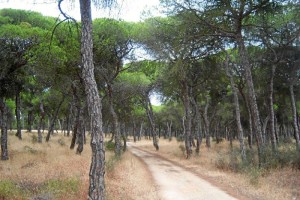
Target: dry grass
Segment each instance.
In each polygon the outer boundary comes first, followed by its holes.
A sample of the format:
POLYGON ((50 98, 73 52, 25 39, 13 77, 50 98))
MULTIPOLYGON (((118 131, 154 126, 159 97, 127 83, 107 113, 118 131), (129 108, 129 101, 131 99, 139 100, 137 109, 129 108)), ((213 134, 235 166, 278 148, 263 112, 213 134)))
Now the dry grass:
MULTIPOLYGON (((10 159, 7 161, 0 161, 0 199, 60 199, 66 200, 70 199, 86 199, 88 190, 88 176, 91 157, 91 151, 89 145, 85 145, 82 155, 76 155, 75 151, 71 151, 69 148, 71 138, 65 137, 60 134, 56 135, 51 138, 49 143, 38 144, 33 142, 36 133, 23 133, 23 140, 19 141, 12 132, 9 136, 9 153, 10 159), (7 196, 3 198, 3 194, 7 196)), ((216 161, 222 156, 228 156, 228 152, 229 144, 225 141, 217 145, 213 143, 211 149, 209 150, 202 146, 200 156, 194 156, 187 161, 180 146, 184 143, 177 142, 174 138, 172 142, 160 139, 160 152, 155 151, 150 140, 137 141, 137 145, 147 150, 169 159, 182 165, 230 192, 241 199, 278 200, 295 200, 300 199, 300 172, 290 168, 286 168, 265 172, 257 171, 254 169, 249 170, 249 173, 236 173, 226 170, 222 170, 216 167, 216 161)), ((121 160, 116 160, 112 152, 106 151, 106 191, 108 200, 155 200, 159 199, 157 189, 145 164, 135 157, 129 152, 124 153, 121 160)))
MULTIPOLYGON (((35 142, 37 132, 29 133, 23 132, 23 140, 18 140, 12 131, 9 135, 8 141, 9 161, 0 161, 0 199, 42 199, 46 200, 55 199, 69 200, 80 199, 87 199, 87 195, 89 182, 89 170, 91 158, 91 150, 89 144, 85 145, 82 155, 76 155, 74 150, 70 150, 69 147, 71 141, 71 137, 65 137, 60 133, 51 137, 49 142, 40 144, 35 142)), ((142 162, 128 152, 123 155, 121 160, 117 160, 113 157, 114 152, 106 151, 106 189, 108 200, 116 200, 121 199, 125 200, 136 199, 150 200, 158 199, 155 186, 151 176, 142 162)))
MULTIPOLYGON (((178 142, 174 139, 170 142, 167 140, 160 139, 160 148, 159 152, 156 152, 150 140, 144 140, 136 144, 144 149, 157 154, 188 168, 203 177, 211 181, 220 187, 225 189, 235 196, 241 199, 273 200, 296 200, 300 199, 300 171, 289 168, 284 168, 266 171, 261 171, 258 169, 248 169, 250 172, 241 173, 237 173, 227 170, 222 170, 216 167, 216 162, 220 157, 228 157, 229 143, 225 141, 218 144, 212 143, 211 149, 208 149, 202 144, 199 156, 195 155, 187 161, 181 146, 185 144, 178 142)), ((233 144, 237 146, 239 144, 233 144)))

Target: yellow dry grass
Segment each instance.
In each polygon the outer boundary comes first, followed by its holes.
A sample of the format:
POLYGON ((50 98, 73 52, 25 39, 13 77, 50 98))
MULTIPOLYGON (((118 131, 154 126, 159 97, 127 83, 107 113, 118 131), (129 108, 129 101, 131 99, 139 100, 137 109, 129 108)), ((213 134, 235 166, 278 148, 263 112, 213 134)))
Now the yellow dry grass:
MULTIPOLYGON (((91 150, 89 144, 85 145, 82 155, 76 155, 74 150, 69 149, 71 137, 65 137, 60 133, 53 136, 48 143, 43 142, 42 144, 32 142, 32 138, 36 136, 36 133, 24 133, 22 142, 13 133, 9 134, 9 155, 10 159, 7 161, 0 161, 0 182, 8 180, 16 184, 18 189, 26 190, 25 194, 16 193, 8 199, 26 199, 42 197, 50 199, 61 199, 65 200, 82 199, 87 199, 89 179, 88 175, 91 158, 91 150), (71 186, 59 192, 46 190, 41 187, 53 179, 50 185, 55 190, 62 190, 58 187, 65 187, 58 184, 57 181, 71 186), (74 184, 76 190, 71 190, 74 184)), ((226 141, 219 144, 212 144, 212 148, 208 150, 202 145, 200 156, 194 156, 187 161, 180 147, 184 143, 178 142, 174 139, 170 142, 167 140, 160 139, 160 151, 155 151, 151 140, 143 140, 136 143, 140 147, 154 153, 167 158, 183 166, 229 191, 233 195, 242 199, 279 200, 284 200, 288 199, 295 200, 300 199, 300 172, 289 168, 273 170, 263 174, 252 175, 255 171, 248 172, 250 175, 238 173, 217 169, 215 163, 219 157, 228 153, 229 145, 226 141)), ((106 163, 107 167, 106 178, 107 200, 155 200, 159 199, 156 186, 150 173, 144 163, 134 156, 129 151, 123 154, 121 160, 115 160, 112 152, 106 151, 106 163)), ((89 137, 86 142, 89 143, 89 137)))
MULTIPOLYGON (((12 189, 19 189, 23 192, 15 192, 5 199, 51 199, 74 200, 87 199, 89 180, 89 170, 91 158, 91 151, 89 143, 89 136, 82 155, 77 155, 74 150, 70 150, 71 137, 64 137, 62 133, 56 134, 50 138, 48 143, 44 142, 40 144, 33 141, 37 134, 36 132, 31 133, 23 132, 23 140, 19 140, 12 131, 9 135, 8 142, 9 160, 5 161, 0 161, 0 184, 6 181, 12 182, 17 187, 12 189), (45 189, 44 185, 49 184, 52 190, 45 189), (77 186, 74 190, 70 191, 73 185, 77 186), (66 184, 72 185, 69 187, 59 185, 66 184)), ((114 200, 122 199, 125 200, 135 199, 139 200, 154 200, 158 199, 155 186, 148 170, 142 162, 128 152, 124 153, 121 160, 115 161, 113 152, 106 151, 106 187, 107 199, 114 200)), ((1 195, 1 187, 0 190, 0 199, 4 198, 1 195)))

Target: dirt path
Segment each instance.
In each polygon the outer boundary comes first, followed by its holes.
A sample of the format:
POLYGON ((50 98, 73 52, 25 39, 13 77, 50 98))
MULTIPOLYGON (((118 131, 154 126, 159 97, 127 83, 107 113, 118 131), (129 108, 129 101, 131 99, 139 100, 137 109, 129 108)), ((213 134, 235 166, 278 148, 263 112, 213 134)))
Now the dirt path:
POLYGON ((152 173, 154 179, 158 187, 159 193, 161 200, 238 200, 225 192, 206 181, 184 168, 177 166, 173 163, 153 154, 135 147, 133 143, 128 143, 128 147, 133 154, 141 159, 145 162, 149 169, 152 173))

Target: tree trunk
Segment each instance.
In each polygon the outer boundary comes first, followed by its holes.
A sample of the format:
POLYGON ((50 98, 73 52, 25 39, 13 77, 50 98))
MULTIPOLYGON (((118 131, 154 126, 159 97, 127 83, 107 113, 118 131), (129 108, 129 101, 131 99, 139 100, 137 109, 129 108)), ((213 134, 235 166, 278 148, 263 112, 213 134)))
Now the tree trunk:
POLYGON ((45 116, 44 108, 43 107, 43 103, 41 102, 39 107, 40 111, 40 121, 38 127, 38 143, 42 143, 42 136, 41 129, 43 125, 45 116))
POLYGON ((241 66, 242 65, 245 71, 245 77, 248 90, 249 105, 251 113, 254 131, 256 137, 258 152, 259 162, 259 166, 261 166, 262 162, 262 155, 264 147, 262 136, 262 127, 261 125, 259 112, 257 104, 255 91, 252 77, 251 66, 249 60, 249 59, 245 45, 242 36, 242 34, 238 34, 236 37, 237 44, 238 48, 238 52, 240 57, 241 66))
POLYGON ((113 93, 112 88, 110 84, 108 84, 108 94, 109 108, 112 118, 113 122, 112 131, 113 136, 114 135, 115 145, 115 149, 114 149, 116 157, 117 156, 121 156, 121 140, 120 129, 117 113, 115 111, 113 103, 113 93))
POLYGON ((228 77, 229 77, 232 90, 233 94, 235 109, 235 113, 236 121, 238 132, 240 146, 241 156, 243 161, 247 160, 246 159, 246 150, 244 142, 244 135, 243 128, 241 122, 240 109, 238 95, 238 90, 235 84, 233 77, 229 68, 229 55, 227 55, 226 63, 225 64, 228 77))
POLYGON ((142 136, 143 128, 144 121, 142 121, 140 127, 140 129, 138 139, 140 141, 142 136))
POLYGON ((15 107, 15 112, 17 124, 17 129, 16 136, 21 140, 22 140, 21 127, 20 112, 20 105, 21 107, 20 103, 21 105, 20 92, 18 88, 16 92, 15 102, 16 108, 15 107))
POLYGON ((7 141, 8 143, 7 132, 7 125, 8 109, 3 99, 4 98, 0 98, 0 102, 1 120, 1 160, 7 160, 9 159, 8 154, 7 141))
POLYGON ((209 98, 210 97, 206 96, 206 103, 204 111, 204 115, 205 129, 206 143, 206 147, 209 148, 211 147, 210 138, 210 122, 208 118, 208 114, 209 102, 209 98))
POLYGON ((200 146, 202 142, 201 124, 201 118, 199 110, 198 105, 195 98, 192 98, 191 102, 192 102, 194 108, 196 125, 195 126, 196 138, 197 136, 196 150, 195 150, 198 155, 200 152, 200 146))
POLYGON ((49 126, 48 132, 46 138, 46 142, 48 142, 50 138, 50 135, 53 134, 55 123, 56 120, 59 113, 59 111, 64 101, 65 97, 63 96, 57 107, 53 116, 52 117, 51 122, 49 126))
POLYGON ((297 111, 295 99, 293 84, 290 84, 289 88, 290 92, 291 102, 292 112, 293 124, 295 137, 296 141, 296 145, 299 151, 300 149, 299 132, 299 128, 297 122, 297 111))
POLYGON ((30 105, 28 109, 28 113, 27 126, 27 131, 30 132, 32 131, 32 126, 34 117, 33 114, 33 105, 30 105))
POLYGON ((185 140, 186 154, 186 158, 188 159, 191 157, 192 153, 192 149, 191 144, 192 140, 191 131, 191 113, 190 102, 189 91, 189 87, 187 81, 188 80, 183 80, 182 83, 182 93, 183 101, 185 112, 185 121, 184 125, 185 133, 185 140))
POLYGON ((86 97, 87 99, 88 110, 91 120, 91 140, 92 158, 89 176, 89 180, 90 184, 89 187, 88 200, 105 200, 105 186, 104 182, 105 166, 105 160, 104 137, 102 127, 102 112, 101 114, 102 105, 94 75, 93 52, 92 28, 91 7, 91 0, 80 0, 81 24, 81 66, 82 68, 81 73, 84 84, 86 97))
POLYGON ((148 93, 146 94, 145 95, 145 102, 146 100, 145 104, 146 112, 148 117, 148 121, 149 120, 152 131, 153 144, 156 150, 159 150, 158 140, 157 133, 155 125, 153 112, 151 104, 148 93))
POLYGON ((275 125, 275 121, 274 104, 273 96, 274 90, 274 78, 276 69, 276 65, 274 64, 273 63, 271 71, 271 75, 269 89, 269 101, 270 119, 270 130, 271 140, 272 148, 274 152, 277 150, 276 130, 275 125))

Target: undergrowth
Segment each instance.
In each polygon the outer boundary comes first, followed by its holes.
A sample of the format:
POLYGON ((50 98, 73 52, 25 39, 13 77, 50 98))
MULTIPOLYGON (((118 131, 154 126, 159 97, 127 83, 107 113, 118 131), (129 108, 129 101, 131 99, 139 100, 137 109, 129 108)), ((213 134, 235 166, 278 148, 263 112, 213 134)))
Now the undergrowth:
POLYGON ((261 156, 261 160, 260 165, 258 161, 257 150, 247 150, 246 154, 247 160, 241 160, 240 148, 234 148, 225 153, 218 153, 217 157, 215 161, 215 166, 219 169, 232 172, 246 174, 250 178, 250 183, 254 185, 258 184, 259 177, 263 176, 269 173, 273 169, 280 169, 285 167, 289 167, 300 170, 300 153, 295 147, 290 144, 281 144, 275 152, 271 146, 267 146, 263 151, 261 156))

